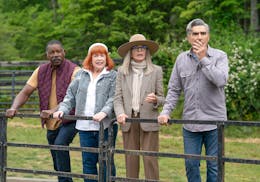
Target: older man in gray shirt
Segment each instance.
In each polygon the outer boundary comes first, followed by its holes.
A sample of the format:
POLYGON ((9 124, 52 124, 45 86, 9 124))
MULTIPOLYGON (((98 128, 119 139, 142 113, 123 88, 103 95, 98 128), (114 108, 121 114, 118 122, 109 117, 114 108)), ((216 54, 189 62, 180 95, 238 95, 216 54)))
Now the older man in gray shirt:
MULTIPOLYGON (((191 45, 191 49, 182 53, 178 56, 174 66, 168 86, 168 91, 165 104, 157 122, 161 124, 166 124, 172 111, 175 107, 182 91, 184 92, 184 102, 183 119, 192 120, 227 120, 224 87, 227 83, 229 71, 227 54, 220 50, 212 48, 208 45, 209 39, 209 27, 202 19, 195 19, 188 23, 186 30, 188 40, 191 45)), ((185 124, 183 128, 184 146, 184 150, 185 154, 201 154, 203 143, 205 147, 206 155, 215 156, 217 155, 217 134, 216 125, 185 124)), ((193 159, 185 159, 186 170, 186 174, 189 182, 201 182, 200 171, 200 161, 193 159)), ((214 161, 207 161, 207 182, 213 182, 217 181, 217 163, 214 161)))

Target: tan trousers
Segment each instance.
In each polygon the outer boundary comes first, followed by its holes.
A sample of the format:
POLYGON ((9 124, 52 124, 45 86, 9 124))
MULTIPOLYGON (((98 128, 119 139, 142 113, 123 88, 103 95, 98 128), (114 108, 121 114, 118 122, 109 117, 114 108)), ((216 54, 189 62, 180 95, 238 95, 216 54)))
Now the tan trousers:
MULTIPOLYGON (((159 132, 157 131, 146 132, 141 129, 140 125, 141 124, 137 122, 133 122, 131 125, 130 130, 127 132, 123 132, 123 135, 124 149, 133 150, 155 151, 158 152, 159 150, 159 132)), ((159 172, 158 159, 157 157, 147 156, 143 156, 144 168, 145 177, 146 179, 150 179, 159 180, 159 172)), ((139 178, 139 170, 140 166, 139 161, 139 156, 137 155, 126 155, 125 159, 126 161, 126 176, 130 178, 139 178)))

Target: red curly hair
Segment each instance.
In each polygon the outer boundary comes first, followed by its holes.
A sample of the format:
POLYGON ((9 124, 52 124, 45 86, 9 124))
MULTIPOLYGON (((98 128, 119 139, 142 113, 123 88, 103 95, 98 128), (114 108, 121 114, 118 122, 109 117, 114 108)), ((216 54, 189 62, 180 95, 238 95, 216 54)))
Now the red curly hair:
POLYGON ((105 54, 106 56, 106 63, 107 69, 108 71, 114 68, 114 62, 110 57, 105 47, 100 45, 99 45, 92 47, 89 53, 88 51, 88 54, 84 60, 82 64, 84 66, 82 67, 91 71, 95 71, 94 70, 92 63, 92 55, 95 54, 105 54))

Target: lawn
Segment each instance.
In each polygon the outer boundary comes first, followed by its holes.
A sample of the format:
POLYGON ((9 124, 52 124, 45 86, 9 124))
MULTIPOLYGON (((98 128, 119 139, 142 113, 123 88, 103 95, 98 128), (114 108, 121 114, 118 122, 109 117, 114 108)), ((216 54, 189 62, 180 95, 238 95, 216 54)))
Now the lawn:
MULTIPOLYGON (((7 166, 15 168, 23 168, 39 170, 53 170, 52 162, 49 150, 45 149, 20 148, 14 147, 8 147, 8 151, 7 166)), ((47 144, 46 136, 46 130, 40 127, 40 121, 36 119, 20 118, 8 119, 8 130, 7 134, 8 142, 42 144, 47 144)), ((260 159, 260 133, 255 134, 241 137, 233 137, 229 135, 225 139, 225 155, 228 157, 254 159, 260 159)), ((225 181, 230 182, 244 181, 253 182, 260 178, 260 165, 255 165, 231 163, 225 163, 225 181)), ((160 133, 160 151, 181 154, 183 153, 183 142, 181 134, 181 125, 171 125, 169 126, 162 126, 160 133)), ((160 177, 161 181, 170 182, 172 181, 177 182, 186 182, 184 160, 182 159, 159 157, 160 173, 160 177)), ((72 173, 81 173, 82 169, 81 160, 81 153, 76 151, 71 151, 72 173)), ((117 176, 125 177, 125 171, 124 154, 115 154, 115 159, 117 171, 117 176)), ((34 178, 50 178, 54 179, 56 178, 44 175, 39 175, 20 173, 8 172, 7 176, 12 176, 34 178)), ((205 181, 206 163, 205 161, 201 161, 201 172, 203 181, 205 181)), ((122 149, 122 137, 119 131, 116 146, 117 149, 122 149)), ((79 146, 79 139, 78 136, 74 139, 72 146, 79 146)), ((140 178, 144 178, 143 170, 142 159, 141 162, 140 178)), ((81 179, 74 179, 75 182, 84 181, 81 179)))

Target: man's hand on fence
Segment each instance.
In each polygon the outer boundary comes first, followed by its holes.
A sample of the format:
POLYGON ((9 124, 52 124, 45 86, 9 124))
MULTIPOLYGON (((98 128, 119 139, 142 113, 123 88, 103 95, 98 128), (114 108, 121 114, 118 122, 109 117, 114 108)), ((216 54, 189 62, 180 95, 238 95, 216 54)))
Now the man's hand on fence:
POLYGON ((48 110, 42 110, 40 114, 40 117, 45 120, 50 118, 50 117, 53 112, 54 111, 48 110))
POLYGON ((158 123, 162 125, 168 125, 168 120, 171 118, 167 115, 162 115, 158 116, 157 120, 158 118, 158 123))
POLYGON ((15 115, 17 112, 17 110, 15 109, 7 109, 5 114, 6 116, 7 117, 12 119, 15 115))

